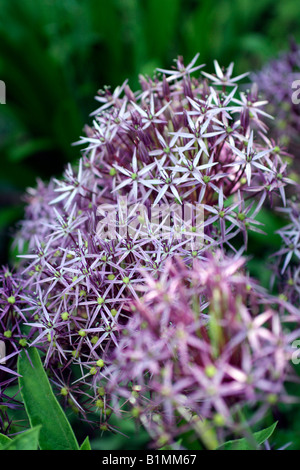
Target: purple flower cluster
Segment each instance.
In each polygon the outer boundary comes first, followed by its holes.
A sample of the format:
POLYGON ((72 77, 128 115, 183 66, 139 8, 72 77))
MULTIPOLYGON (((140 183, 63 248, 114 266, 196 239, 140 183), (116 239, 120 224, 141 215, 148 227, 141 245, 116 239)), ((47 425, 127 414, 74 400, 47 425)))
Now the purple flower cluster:
POLYGON ((288 204, 286 208, 281 209, 289 220, 289 223, 278 231, 281 238, 281 249, 274 254, 275 260, 273 264, 274 273, 273 280, 278 282, 278 288, 283 299, 285 299, 294 305, 300 306, 300 205, 299 200, 295 197, 288 200, 288 204))
POLYGON ((272 60, 262 68, 262 70, 252 75, 252 80, 257 83, 260 92, 269 103, 267 108, 270 113, 276 115, 276 119, 272 123, 270 131, 274 138, 279 139, 280 144, 286 146, 291 154, 296 156, 300 148, 299 130, 300 132, 300 105, 292 99, 293 93, 299 98, 299 82, 295 89, 292 84, 300 79, 300 48, 293 40, 290 46, 290 50, 281 54, 278 58, 272 60))
POLYGON ((4 334, 13 355, 28 343, 44 352, 44 364, 55 387, 75 411, 99 411, 104 427, 115 404, 109 401, 120 394, 136 405, 134 413, 141 414, 147 428, 157 436, 162 426, 167 436, 178 417, 190 423, 186 413, 198 416, 192 419, 193 427, 198 429, 200 416, 230 423, 231 404, 281 398, 286 375, 288 336, 283 333, 279 309, 274 310, 253 283, 237 272, 243 263, 238 258, 247 247, 248 230, 262 231, 256 217, 265 201, 286 203, 285 188, 290 183, 284 152, 267 137, 265 102, 258 100, 256 86, 248 92, 240 92, 236 82, 244 76, 232 77, 233 65, 224 70, 215 62, 215 74, 202 73, 197 79, 191 75, 203 67, 195 65, 198 55, 187 67, 179 57, 172 70, 158 70, 154 78, 140 77, 141 92, 133 93, 126 82, 112 93, 108 87, 97 95, 100 106, 93 114, 93 122, 79 142, 85 145, 78 167, 68 166, 62 179, 52 179, 48 185, 41 182, 27 193, 26 215, 15 240, 21 254, 17 278, 4 275, 0 311, 4 334), (125 197, 128 206, 125 219, 119 210, 114 239, 98 228, 111 208, 120 206, 125 197), (193 208, 187 226, 176 213, 189 207, 198 208, 202 215, 200 223, 193 208), (132 380, 137 388, 132 399, 117 383, 121 377, 124 382, 132 380), (166 217, 170 220, 169 233, 160 236, 166 217), (148 415, 158 409, 163 413, 156 423, 148 415), (234 254, 234 258, 213 258, 212 253, 234 254), (19 327, 20 322, 31 332, 25 339, 19 327), (132 231, 122 236, 124 225, 131 225, 132 231), (158 211, 163 207, 172 208, 167 214, 158 211), (112 364, 117 349, 118 366, 112 364), (154 224, 151 218, 155 210, 158 216, 154 224), (139 300, 146 286, 144 300, 139 300), (185 411, 189 401, 190 411, 185 411))
POLYGON ((226 426, 233 430, 237 423, 234 419, 235 414, 243 405, 254 406, 252 421, 263 415, 264 411, 278 402, 289 400, 284 391, 284 384, 290 372, 291 343, 299 334, 299 329, 289 334, 285 331, 287 322, 295 320, 299 323, 299 312, 284 302, 270 297, 243 273, 244 259, 225 258, 220 251, 215 256, 211 256, 205 261, 195 261, 193 269, 186 269, 181 260, 169 261, 164 272, 155 280, 149 275, 145 276, 144 296, 135 304, 134 314, 127 324, 126 332, 115 354, 114 364, 108 369, 108 388, 113 396, 115 408, 124 413, 125 405, 130 405, 130 414, 139 418, 159 446, 173 443, 179 435, 191 429, 202 440, 205 431, 204 420, 223 430, 226 426))

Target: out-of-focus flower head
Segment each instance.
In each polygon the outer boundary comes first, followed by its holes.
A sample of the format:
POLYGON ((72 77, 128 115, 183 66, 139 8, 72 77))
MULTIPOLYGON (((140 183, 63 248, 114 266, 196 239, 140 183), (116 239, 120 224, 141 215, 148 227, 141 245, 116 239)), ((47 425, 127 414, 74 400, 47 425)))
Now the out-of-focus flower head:
POLYGON ((188 271, 179 259, 168 262, 165 270, 156 281, 147 275, 143 296, 135 305, 134 314, 128 322, 125 333, 119 347, 115 352, 115 362, 107 369, 108 387, 114 409, 124 414, 126 410, 143 424, 158 446, 175 443, 181 434, 191 431, 202 440, 207 426, 216 426, 223 437, 226 429, 232 431, 238 423, 238 412, 246 405, 252 409, 252 423, 263 416, 265 411, 275 404, 289 399, 285 392, 285 385, 290 373, 291 343, 299 334, 299 329, 289 334, 286 322, 295 320, 299 323, 299 312, 288 304, 271 297, 254 283, 244 272, 244 259, 226 258, 218 251, 215 256, 210 256, 204 261, 195 261, 193 268, 188 271))
POLYGON ((292 155, 297 156, 300 146, 299 132, 300 130, 300 108, 298 100, 293 100, 293 94, 299 95, 297 88, 299 89, 299 82, 295 89, 294 85, 300 78, 300 48, 292 39, 289 51, 281 53, 279 57, 272 60, 258 72, 252 75, 252 79, 258 86, 259 90, 262 95, 269 103, 267 108, 270 113, 276 117, 271 126, 270 133, 274 139, 278 140, 282 146, 285 146, 292 155))
POLYGON ((289 222, 289 223, 279 230, 278 233, 281 238, 281 248, 273 256, 274 260, 273 267, 274 272, 273 277, 273 281, 278 283, 278 288, 282 296, 295 305, 299 307, 300 305, 300 205, 299 200, 296 196, 288 200, 288 204, 287 207, 281 210, 285 215, 289 222))

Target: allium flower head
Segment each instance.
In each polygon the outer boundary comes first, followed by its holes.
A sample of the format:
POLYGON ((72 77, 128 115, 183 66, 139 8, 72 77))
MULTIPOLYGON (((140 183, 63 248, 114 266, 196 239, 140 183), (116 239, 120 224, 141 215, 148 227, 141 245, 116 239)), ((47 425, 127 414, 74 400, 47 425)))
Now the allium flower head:
MULTIPOLYGON (((30 331, 28 342, 42 351, 44 363, 55 386, 69 404, 84 414, 100 400, 98 388, 125 333, 137 344, 127 349, 136 351, 139 365, 132 378, 141 380, 145 369, 153 372, 153 390, 158 391, 153 407, 164 405, 169 429, 174 421, 173 400, 185 406, 189 396, 194 412, 210 418, 217 412, 229 421, 230 399, 257 401, 257 396, 272 389, 280 395, 285 372, 284 353, 275 348, 273 342, 281 327, 273 310, 266 310, 254 321, 254 313, 247 310, 246 297, 253 295, 245 287, 245 279, 234 274, 240 265, 239 256, 247 248, 248 230, 262 231, 256 218, 263 202, 281 199, 285 205, 285 188, 289 183, 281 152, 274 148, 266 133, 264 102, 259 101, 255 86, 248 92, 239 91, 238 77, 232 78, 232 65, 225 72, 216 64, 216 75, 202 74, 202 66, 196 66, 197 55, 187 67, 179 56, 173 70, 158 70, 153 78, 140 77, 141 90, 135 94, 126 82, 112 92, 108 87, 98 93, 97 100, 100 104, 79 142, 84 148, 77 167, 68 165, 62 179, 52 179, 48 185, 39 182, 37 188, 29 190, 25 221, 21 223, 16 242, 20 250, 20 263, 18 276, 22 277, 20 299, 24 305, 21 318, 30 331), (234 254, 236 260, 221 270, 209 256, 217 250, 234 254), (115 237, 110 237, 98 229, 117 211, 115 237), (164 380, 173 398, 161 402, 161 362, 165 358, 164 380), (180 348, 180 360, 186 362, 184 374, 169 356, 174 349, 180 348), (144 307, 139 302, 145 280, 154 287, 146 294, 144 307), (148 325, 142 335, 138 336, 142 322, 142 308, 148 325), (258 392, 247 381, 248 374, 260 383, 258 392), (257 365, 259 352, 269 350, 269 357, 257 365), (178 212, 191 209, 185 226, 178 212), (211 384, 216 391, 207 402, 205 391, 211 384), (168 233, 160 236, 166 220, 170 220, 168 233), (147 349, 151 343, 156 345, 153 358, 147 349), (245 323, 255 326, 251 339, 245 323), (181 260, 180 269, 170 262, 176 257, 181 260), (229 307, 224 322, 222 301, 229 307), (236 294, 232 294, 230 285, 232 275, 236 294), (184 278, 193 284, 186 291, 184 278), (273 324, 270 331, 264 327, 266 321, 273 324), (162 293, 158 290, 157 279, 162 283, 162 293), (212 375, 212 366, 221 371, 212 375), (196 260, 204 262, 197 269, 196 260), (273 369, 278 376, 274 384, 273 369), (179 375, 176 387, 172 381, 179 375), (135 301, 137 312, 132 310, 135 301)), ((11 310, 2 311, 4 320, 11 310)), ((254 306, 260 302, 254 294, 254 306)))
POLYGON ((300 80, 300 50, 298 45, 292 40, 289 51, 283 53, 277 58, 272 60, 258 72, 252 75, 252 80, 256 82, 263 97, 269 102, 268 107, 269 112, 277 116, 271 127, 271 134, 274 138, 279 140, 280 144, 286 146, 292 155, 297 155, 299 148, 300 114, 299 104, 292 101, 292 96, 296 91, 292 84, 300 80))

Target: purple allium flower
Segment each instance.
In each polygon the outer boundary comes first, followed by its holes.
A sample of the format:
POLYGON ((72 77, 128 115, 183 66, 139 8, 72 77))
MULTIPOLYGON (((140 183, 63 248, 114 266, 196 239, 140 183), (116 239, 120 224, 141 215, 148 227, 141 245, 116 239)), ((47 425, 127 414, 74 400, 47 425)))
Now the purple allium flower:
POLYGON ((285 383, 290 375, 291 342, 298 335, 300 330, 289 333, 285 324, 293 318, 299 322, 299 312, 287 304, 283 307, 281 301, 271 297, 244 273, 244 260, 240 258, 224 258, 220 251, 214 257, 210 255, 206 261, 195 261, 192 269, 187 269, 181 260, 168 261, 164 271, 157 280, 145 273, 146 284, 143 288, 143 297, 134 303, 134 315, 130 318, 119 347, 115 352, 115 362, 107 369, 108 387, 116 412, 125 413, 138 418, 158 445, 172 444, 182 433, 193 430, 195 436, 203 440, 204 422, 218 426, 220 437, 226 428, 232 431, 238 423, 235 419, 235 412, 246 405, 254 410, 252 421, 263 416, 264 412, 277 402, 290 400, 285 391, 285 383))
POLYGON ((292 96, 295 91, 293 87, 293 83, 300 78, 300 50, 298 45, 293 40, 290 46, 290 50, 281 54, 278 58, 272 60, 258 72, 252 75, 252 80, 257 83, 261 94, 269 103, 267 108, 271 115, 277 115, 271 126, 270 135, 281 143, 280 145, 286 146, 291 154, 296 156, 299 151, 300 111, 299 104, 293 103, 292 96))
POLYGON ((279 290, 284 300, 284 298, 298 307, 300 306, 300 205, 299 200, 295 197, 288 200, 287 207, 281 210, 286 216, 289 221, 289 223, 278 231, 281 238, 281 249, 274 254, 273 273, 273 282, 277 281, 279 290))
MULTIPOLYGON (((286 365, 272 342, 274 334, 270 329, 264 341, 269 345, 269 355, 258 369, 256 362, 264 322, 276 321, 277 315, 269 310, 260 316, 248 347, 241 347, 244 364, 232 360, 234 341, 247 337, 245 323, 252 323, 253 309, 249 313, 246 306, 245 288, 241 289, 241 297, 230 294, 228 282, 240 264, 239 256, 247 247, 247 230, 261 231, 260 225, 255 219, 263 203, 278 198, 285 204, 285 187, 289 182, 281 151, 273 146, 266 133, 264 103, 258 100, 256 86, 249 92, 238 92, 237 78, 232 78, 232 65, 225 72, 216 64, 216 76, 203 74, 196 78, 190 75, 203 67, 195 65, 197 57, 186 67, 181 57, 177 59, 174 71, 159 70, 154 78, 140 77, 141 91, 133 94, 126 82, 112 93, 107 87, 96 98, 102 104, 93 115, 93 124, 85 128, 85 136, 79 140, 85 147, 77 167, 68 165, 62 179, 52 179, 48 185, 39 182, 37 188, 29 190, 25 221, 21 222, 16 241, 20 251, 19 274, 22 278, 20 298, 23 303, 22 320, 30 330, 28 342, 43 352, 45 366, 54 385, 66 402, 82 413, 96 408, 107 421, 111 408, 100 385, 115 351, 130 325, 131 336, 138 345, 147 337, 152 341, 152 330, 146 329, 140 339, 133 334, 140 329, 141 315, 132 310, 133 300, 138 304, 145 279, 157 289, 157 277, 171 283, 167 298, 158 305, 153 297, 153 308, 164 307, 158 328, 164 327, 172 346, 174 339, 170 321, 181 326, 183 335, 190 335, 192 345, 187 344, 182 352, 191 363, 189 374, 172 389, 179 402, 196 383, 211 380, 202 368, 215 364, 217 351, 221 353, 218 364, 227 364, 228 369, 221 369, 231 380, 231 386, 222 384, 219 400, 214 396, 206 403, 207 407, 194 409, 211 417, 214 410, 228 420, 230 407, 225 394, 256 401, 258 395, 251 385, 245 383, 247 366, 263 378, 267 393, 274 384, 266 375, 272 363, 279 376, 279 385, 285 376, 285 366, 279 371, 277 357, 286 365), (208 277, 206 286, 196 267, 188 275, 185 270, 193 267, 195 260, 203 260, 208 273, 216 268, 211 253, 218 249, 225 253, 233 252, 236 259, 220 272, 221 277, 212 291, 213 281, 208 277), (212 301, 216 305, 225 293, 232 304, 233 324, 218 325, 219 319, 208 310, 212 301), (120 208, 115 238, 99 235, 99 224, 110 206, 120 208), (186 293, 181 277, 176 285, 170 277, 173 257, 180 257, 183 276, 190 276, 196 284, 186 293), (177 221, 176 209, 196 206, 204 212, 203 220, 198 223, 193 212, 187 228, 177 221), (184 291, 177 307, 169 307, 169 295, 177 297, 174 284, 184 291), (172 219, 168 236, 159 236, 166 217, 172 219), (243 319, 237 318, 237 301, 245 306, 243 319), (158 214, 156 224, 149 224, 148 217, 152 210, 158 214), (163 206, 172 207, 172 214, 158 215, 163 206), (135 229, 124 237, 121 228, 129 225, 135 229), (195 248, 186 243, 193 237, 201 241, 195 248), (220 333, 229 346, 225 353, 219 337, 220 333), (127 198, 128 214, 123 213, 122 198, 127 198), (197 305, 188 307, 194 291, 197 305), (215 336, 210 343, 206 324, 215 336), (147 207, 143 215, 140 206, 147 207), (227 281, 221 282, 225 272, 227 281), (190 358, 189 346, 194 352, 190 358), (202 339, 196 336, 200 330, 202 339)), ((171 361, 165 372, 166 385, 173 380, 178 368, 171 361)), ((163 335, 157 342, 157 350, 166 355, 169 349, 163 335)), ((147 367, 155 373, 160 373, 156 362, 149 359, 147 367)), ((173 423, 171 404, 166 404, 167 422, 173 423)), ((194 404, 204 397, 192 393, 194 404)), ((156 329, 158 320, 153 311, 152 320, 156 329)), ((223 384, 219 371, 213 378, 223 384)), ((154 390, 160 387, 160 382, 153 382, 154 390)), ((234 277, 237 292, 239 284, 234 277)), ((9 315, 7 308, 2 315, 9 315)))

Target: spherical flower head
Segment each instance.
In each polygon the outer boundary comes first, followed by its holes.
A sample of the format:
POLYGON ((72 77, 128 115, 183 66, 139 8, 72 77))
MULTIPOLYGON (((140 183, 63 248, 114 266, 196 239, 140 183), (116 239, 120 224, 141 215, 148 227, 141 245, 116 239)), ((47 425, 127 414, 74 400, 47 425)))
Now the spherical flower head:
MULTIPOLYGON (((232 64, 225 72, 215 61, 216 74, 202 73, 197 56, 186 66, 181 58, 177 58, 175 70, 158 70, 153 78, 141 77, 141 90, 134 94, 126 82, 113 92, 107 88, 97 96, 99 106, 79 143, 85 146, 77 165, 68 165, 62 178, 53 178, 48 185, 39 181, 37 188, 28 190, 26 218, 20 225, 16 243, 20 251, 19 271, 25 291, 22 299, 26 304, 26 325, 31 327, 30 341, 17 334, 17 347, 36 346, 44 353, 44 364, 51 375, 58 374, 59 364, 65 364, 64 375, 76 378, 76 387, 72 392, 72 405, 82 412, 80 403, 88 390, 93 391, 99 379, 105 374, 120 340, 127 333, 131 338, 132 321, 152 340, 150 326, 161 335, 161 348, 169 334, 175 345, 180 337, 195 334, 188 328, 200 328, 204 335, 209 315, 203 309, 203 303, 198 298, 194 307, 190 307, 191 293, 186 292, 180 279, 173 282, 168 290, 164 288, 163 276, 169 276, 168 261, 179 257, 183 271, 190 269, 217 249, 225 253, 234 250, 233 238, 242 250, 246 248, 248 230, 262 232, 256 217, 264 202, 279 198, 285 202, 285 186, 289 184, 280 154, 276 152, 267 137, 264 106, 258 99, 256 89, 245 92, 239 90, 238 80, 243 77, 234 77, 232 64), (135 309, 145 285, 145 275, 151 284, 160 279, 152 293, 158 296, 152 307, 162 316, 157 325, 156 315, 147 313, 140 325, 135 309), (196 303, 201 314, 198 319, 201 324, 194 325, 196 303), (179 326, 174 339, 170 321, 179 326)), ((218 304, 229 303, 232 312, 238 310, 235 299, 230 296, 226 279, 214 282, 225 287, 222 291, 209 279, 206 293, 218 313, 218 304)), ((222 347, 223 334, 216 321, 210 320, 210 329, 214 335, 214 352, 222 347)), ((12 291, 7 297, 7 313, 18 306, 18 298, 12 291)), ((149 358, 149 366, 155 372, 156 362, 149 358)), ((14 330, 8 326, 3 331, 11 330, 14 339, 14 330)), ((179 402, 185 395, 180 392, 179 402)), ((140 352, 137 346, 137 363, 140 352)))

